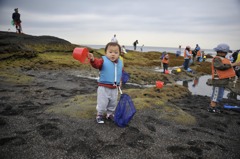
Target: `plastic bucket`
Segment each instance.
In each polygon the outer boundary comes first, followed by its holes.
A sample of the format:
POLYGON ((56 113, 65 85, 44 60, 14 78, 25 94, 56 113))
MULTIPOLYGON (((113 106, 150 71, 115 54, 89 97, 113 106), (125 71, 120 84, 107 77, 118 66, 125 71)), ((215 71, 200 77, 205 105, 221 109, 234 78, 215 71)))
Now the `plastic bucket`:
POLYGON ((74 49, 73 52, 73 58, 81 62, 82 63, 88 63, 89 61, 90 60, 86 60, 88 56, 88 54, 89 52, 87 48, 78 48, 78 47, 74 49))
POLYGON ((165 74, 169 74, 169 71, 167 70, 165 70, 165 74))
POLYGON ((160 81, 156 81, 156 88, 162 88, 164 84, 164 82, 160 81))

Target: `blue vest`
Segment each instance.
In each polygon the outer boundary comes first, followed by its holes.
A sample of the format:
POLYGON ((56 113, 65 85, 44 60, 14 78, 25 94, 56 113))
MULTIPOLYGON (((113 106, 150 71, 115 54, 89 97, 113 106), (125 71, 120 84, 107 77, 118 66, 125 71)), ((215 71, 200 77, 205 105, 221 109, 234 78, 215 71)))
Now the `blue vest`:
POLYGON ((115 74, 116 74, 116 84, 119 85, 120 83, 120 82, 122 75, 122 70, 123 66, 122 61, 118 59, 118 62, 116 63, 111 61, 105 56, 101 57, 103 58, 103 63, 102 68, 100 72, 100 74, 99 83, 108 84, 113 84, 114 86, 115 78, 115 74), (117 71, 116 73, 115 72, 115 66, 117 71))

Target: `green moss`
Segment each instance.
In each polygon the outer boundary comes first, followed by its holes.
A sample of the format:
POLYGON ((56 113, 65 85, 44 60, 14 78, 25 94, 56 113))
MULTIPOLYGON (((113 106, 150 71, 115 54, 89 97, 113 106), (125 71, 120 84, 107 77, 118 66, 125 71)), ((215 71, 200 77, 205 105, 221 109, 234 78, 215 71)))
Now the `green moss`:
POLYGON ((91 118, 96 115, 96 94, 89 94, 87 95, 82 95, 76 96, 65 101, 65 102, 57 104, 47 109, 46 112, 51 113, 63 114, 71 117, 80 118, 91 118))
POLYGON ((34 78, 33 77, 22 74, 15 71, 10 70, 6 71, 0 70, 0 76, 1 80, 17 84, 26 84, 32 81, 33 81, 34 78))
MULTIPOLYGON (((137 89, 132 89, 122 90, 131 97, 136 108, 138 110, 149 108, 157 107, 161 107, 163 112, 171 113, 171 112, 177 110, 174 108, 170 107, 166 107, 164 106, 167 101, 185 94, 185 95, 189 92, 183 92, 179 93, 180 95, 175 94, 176 90, 172 89, 173 86, 170 87, 166 86, 163 90, 159 92, 159 90, 155 88, 137 89), (172 96, 173 93, 176 96, 172 96)), ((74 97, 69 99, 62 103, 59 103, 47 109, 46 112, 50 113, 59 113, 64 114, 68 116, 80 118, 92 118, 96 113, 96 104, 97 97, 95 92, 94 94, 80 95, 74 97)), ((181 88, 179 90, 183 91, 181 88)))
POLYGON ((189 94, 189 92, 184 87, 175 85, 173 86, 165 86, 164 88, 160 89, 155 88, 137 89, 126 90, 126 93, 129 94, 133 101, 135 106, 137 110, 145 109, 149 108, 158 110, 159 112, 160 118, 176 122, 177 123, 185 125, 194 124, 196 123, 196 119, 192 116, 179 108, 173 105, 169 105, 167 104, 169 100, 180 98, 189 94))
POLYGON ((149 98, 135 98, 134 97, 133 102, 137 110, 139 110, 147 108, 151 108, 152 106, 152 102, 150 101, 153 101, 149 98))
MULTIPOLYGON (((161 65, 160 60, 161 53, 157 52, 150 52, 142 53, 131 51, 124 55, 124 69, 129 73, 131 77, 129 82, 133 83, 146 84, 155 84, 155 82, 159 80, 166 81, 170 83, 174 82, 168 76, 158 73, 152 69, 161 65)), ((27 58, 22 58, 3 60, 0 64, 1 68, 15 68, 20 67, 30 69, 50 69, 52 70, 64 68, 76 68, 82 70, 89 70, 92 68, 90 64, 83 64, 76 60, 72 56, 72 52, 65 53, 63 52, 50 52, 46 53, 39 53, 36 57, 25 59, 27 58)), ((211 73, 211 68, 209 62, 202 62, 200 67, 198 64, 190 67, 198 72, 211 73)), ((173 54, 169 54, 170 59, 169 67, 175 66, 181 66, 184 60, 183 57, 177 57, 173 54)), ((103 49, 99 49, 95 50, 90 49, 93 51, 94 56, 98 58, 105 54, 103 49)), ((61 49, 65 47, 61 45, 57 46, 54 45, 52 49, 60 47, 61 49)), ((36 45, 33 47, 41 47, 46 48, 42 45, 36 45)), ((73 50, 72 46, 65 46, 69 49, 73 50)), ((6 54, 3 56, 10 56, 13 54, 6 54)), ((188 75, 191 76, 191 74, 188 75)), ((38 49, 41 50, 43 49, 38 49)))
POLYGON ((196 120, 195 117, 194 117, 181 109, 175 106, 171 105, 165 105, 160 111, 159 109, 160 114, 160 118, 164 118, 163 119, 175 122, 179 124, 186 125, 192 125, 196 124, 196 120))
MULTIPOLYGON (((174 98, 180 98, 189 95, 190 93, 188 89, 182 86, 176 85, 166 85, 166 82, 164 86, 161 90, 154 87, 141 89, 131 89, 123 90, 123 92, 128 94, 132 99, 135 105, 138 110, 152 108, 157 108, 162 118, 174 121, 183 124, 191 124, 195 123, 195 119, 190 115, 178 108, 168 104, 168 101, 174 98)), ((92 71, 93 69, 90 64, 83 64, 73 58, 71 52, 66 53, 62 52, 52 52, 48 53, 39 53, 36 57, 25 59, 27 58, 22 58, 2 60, 0 64, 1 72, 1 79, 10 81, 16 83, 27 83, 34 79, 33 78, 10 70, 16 70, 24 68, 27 69, 48 69, 46 70, 58 69, 73 68, 81 70, 92 71)), ((125 70, 129 73, 131 77, 129 82, 144 84, 150 84, 155 85, 155 82, 159 80, 164 81, 168 81, 168 83, 174 83, 169 76, 155 72, 152 68, 160 66, 160 59, 161 53, 157 52, 140 53, 138 52, 130 51, 125 55, 124 60, 125 70)), ((47 109, 46 112, 59 113, 78 118, 92 118, 96 113, 96 94, 90 94, 86 95, 80 95, 69 99, 62 103, 59 103, 47 109)), ((174 54, 170 54, 170 66, 177 66, 182 65, 184 59, 181 57, 176 58, 174 54)), ((202 63, 203 68, 197 66, 193 66, 194 69, 207 72, 210 70, 209 63, 202 63)), ((94 57, 100 57, 105 54, 103 49, 93 50, 94 57)), ((44 46, 37 46, 39 50, 51 49, 44 46)))

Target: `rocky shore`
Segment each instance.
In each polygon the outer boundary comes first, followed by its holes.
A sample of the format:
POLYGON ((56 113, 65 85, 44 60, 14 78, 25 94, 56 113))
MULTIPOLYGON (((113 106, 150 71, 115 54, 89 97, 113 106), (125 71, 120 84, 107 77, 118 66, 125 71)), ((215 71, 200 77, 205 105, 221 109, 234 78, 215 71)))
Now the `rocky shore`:
MULTIPOLYGON (((0 54, 1 59, 0 76, 1 81, 0 86, 0 159, 33 159, 37 158, 52 159, 56 158, 71 159, 107 159, 113 158, 120 159, 129 158, 144 159, 148 158, 155 159, 167 158, 171 159, 188 158, 221 159, 231 158, 235 159, 240 158, 239 146, 240 140, 240 115, 238 111, 226 110, 219 114, 213 114, 205 111, 211 99, 206 96, 192 95, 187 88, 174 84, 175 79, 188 79, 195 75, 182 72, 180 75, 151 74, 151 68, 145 66, 141 67, 133 60, 134 52, 126 56, 126 70, 131 72, 131 82, 140 85, 132 85, 128 84, 123 86, 123 91, 131 96, 137 109, 137 113, 126 128, 117 127, 114 123, 108 121, 104 124, 100 125, 95 122, 95 115, 97 80, 97 70, 75 61, 71 57, 71 50, 76 46, 62 39, 51 37, 45 37, 44 44, 37 40, 32 44, 23 40, 29 37, 32 42, 30 35, 20 35, 12 33, 0 32, 0 43, 1 47, 0 54), (138 68, 161 80, 165 81, 166 85, 161 89, 140 87, 143 81, 157 81, 152 77, 147 79, 144 73, 139 73, 138 68), (7 38, 21 36, 22 40, 7 42, 7 38), (25 50, 11 50, 12 46, 16 47, 20 43, 25 50), (56 39, 55 43, 48 43, 48 39, 56 39), (30 53, 36 56, 27 57, 23 54, 30 53), (20 51, 22 56, 16 56, 20 51)), ((240 104, 238 100, 224 99, 223 103, 234 105, 240 104)), ((92 50, 96 56, 101 55, 101 50, 92 50)), ((145 53, 150 55, 145 58, 151 57, 152 53, 145 53)), ((203 72, 198 71, 197 75, 201 75, 203 72)), ((150 61, 153 65, 158 61, 150 61)), ((35 39, 40 37, 31 37, 35 39)))

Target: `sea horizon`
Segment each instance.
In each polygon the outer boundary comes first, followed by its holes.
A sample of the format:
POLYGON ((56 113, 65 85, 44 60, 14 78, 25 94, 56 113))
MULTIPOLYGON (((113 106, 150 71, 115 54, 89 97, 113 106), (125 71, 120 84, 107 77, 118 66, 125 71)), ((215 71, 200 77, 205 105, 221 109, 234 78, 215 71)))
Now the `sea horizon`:
MULTIPOLYGON (((168 52, 169 53, 174 53, 174 54, 180 49, 177 47, 164 47, 148 46, 137 46, 137 47, 136 51, 141 52, 150 52, 152 51, 156 52, 160 52, 160 53, 164 51, 168 52), (142 51, 141 49, 142 47, 142 51)), ((96 45, 90 44, 86 44, 83 46, 92 47, 90 48, 96 49, 105 48, 105 45, 96 45)), ((203 50, 205 54, 215 55, 217 53, 212 49, 203 49, 201 48, 202 52, 203 50)), ((125 45, 126 50, 133 50, 133 46, 131 46, 125 45)), ((183 55, 183 52, 185 48, 181 48, 181 52, 183 55)))

